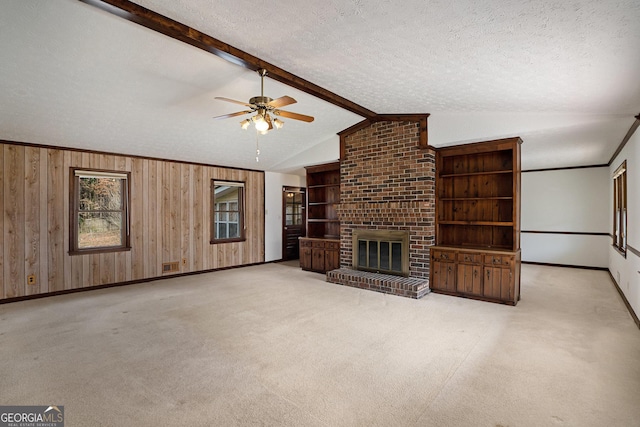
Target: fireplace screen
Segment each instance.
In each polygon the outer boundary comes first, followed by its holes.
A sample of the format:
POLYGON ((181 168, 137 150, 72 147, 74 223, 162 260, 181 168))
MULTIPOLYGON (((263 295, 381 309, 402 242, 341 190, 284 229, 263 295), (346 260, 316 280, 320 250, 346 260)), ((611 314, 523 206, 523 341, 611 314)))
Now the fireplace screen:
POLYGON ((353 265, 356 269, 391 274, 408 276, 408 233, 382 230, 360 230, 354 231, 353 240, 353 265))

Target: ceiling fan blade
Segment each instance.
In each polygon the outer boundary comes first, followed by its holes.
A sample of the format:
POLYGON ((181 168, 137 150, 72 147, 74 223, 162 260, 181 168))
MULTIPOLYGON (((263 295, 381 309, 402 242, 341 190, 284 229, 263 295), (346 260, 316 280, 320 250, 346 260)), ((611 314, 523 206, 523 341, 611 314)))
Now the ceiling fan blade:
POLYGON ((213 119, 221 119, 234 117, 250 113, 252 113, 252 111, 239 111, 241 112, 232 113, 213 117, 213 119))
POLYGON ((269 106, 274 108, 278 108, 296 103, 297 101, 291 97, 287 96, 283 96, 281 97, 273 100, 266 104, 269 106))
POLYGON ((249 107, 253 107, 253 105, 240 101, 234 100, 229 98, 221 97, 215 97, 215 99, 222 100, 224 101, 233 103, 246 106, 249 107))
POLYGON ((273 114, 292 119, 308 122, 312 122, 314 121, 314 117, 296 113, 280 110, 275 110, 274 109, 273 114))
POLYGON ((270 116, 268 115, 270 114, 265 114, 264 117, 269 126, 268 129, 268 130, 272 130, 273 128, 273 124, 270 116))

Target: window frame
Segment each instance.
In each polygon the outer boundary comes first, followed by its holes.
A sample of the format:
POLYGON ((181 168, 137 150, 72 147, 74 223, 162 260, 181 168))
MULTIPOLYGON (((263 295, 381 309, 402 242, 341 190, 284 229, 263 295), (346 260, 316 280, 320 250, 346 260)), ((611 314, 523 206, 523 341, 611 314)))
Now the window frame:
POLYGON ((241 242, 246 240, 245 217, 245 197, 246 181, 239 181, 220 179, 212 179, 211 184, 210 232, 210 244, 214 244, 234 242, 241 242), (216 206, 215 187, 218 185, 227 185, 232 187, 236 187, 239 189, 238 202, 238 221, 239 237, 227 238, 216 238, 216 212, 217 214, 216 206))
POLYGON ((626 159, 616 170, 613 175, 613 213, 612 234, 613 240, 612 245, 616 251, 626 258, 627 244, 628 207, 627 196, 627 174, 626 159))
POLYGON ((70 183, 69 188, 70 194, 69 201, 70 205, 69 226, 69 255, 74 255, 95 254, 127 251, 131 251, 130 236, 131 174, 129 171, 121 171, 100 169, 84 168, 75 167, 70 169, 70 183), (83 175, 108 178, 118 178, 124 181, 123 186, 124 194, 122 196, 122 217, 121 238, 122 244, 115 246, 105 246, 85 248, 79 248, 79 216, 82 211, 80 208, 80 177, 83 175))
POLYGON ((305 192, 298 187, 284 187, 283 191, 285 203, 283 205, 283 227, 292 226, 303 226, 305 221, 304 222, 305 207, 303 202, 305 198, 305 192), (287 212, 287 206, 298 207, 298 211, 294 210, 291 212, 287 212), (293 204, 286 201, 290 194, 293 199, 293 204), (293 218, 297 218, 301 221, 298 223, 293 222, 293 218), (300 197, 300 203, 295 201, 296 197, 300 197), (288 223, 288 218, 292 218, 292 223, 288 223))

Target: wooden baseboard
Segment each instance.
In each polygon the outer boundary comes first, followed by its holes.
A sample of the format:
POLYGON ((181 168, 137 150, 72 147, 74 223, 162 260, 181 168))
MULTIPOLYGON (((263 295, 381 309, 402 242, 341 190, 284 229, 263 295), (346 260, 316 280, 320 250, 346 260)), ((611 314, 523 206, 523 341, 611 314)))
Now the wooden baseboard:
POLYGON ((615 279, 610 270, 606 270, 609 274, 611 280, 622 299, 630 314, 639 329, 640 329, 640 320, 631 306, 615 279))
POLYGON ((199 271, 174 274, 123 282, 73 289, 51 292, 32 295, 1 299, 0 304, 12 303, 17 302, 62 295, 115 287, 151 282, 165 279, 195 275, 220 271, 238 268, 265 264, 265 262, 256 263, 234 266, 199 271))

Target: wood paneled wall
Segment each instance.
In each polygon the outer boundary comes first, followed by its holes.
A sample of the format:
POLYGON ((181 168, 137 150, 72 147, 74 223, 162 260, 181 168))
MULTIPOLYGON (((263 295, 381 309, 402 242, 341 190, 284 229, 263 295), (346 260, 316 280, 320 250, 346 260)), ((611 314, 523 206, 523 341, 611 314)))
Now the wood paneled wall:
POLYGON ((162 262, 180 262, 180 273, 193 272, 264 262, 264 173, 151 159, 4 143, 0 145, 0 226, 0 299, 4 299, 167 276, 162 273, 162 262), (69 256, 69 169, 73 167, 131 171, 131 251, 69 256), (246 208, 245 213, 246 241, 210 245, 211 179, 245 181, 246 208), (28 275, 36 275, 36 285, 27 285, 28 275))

